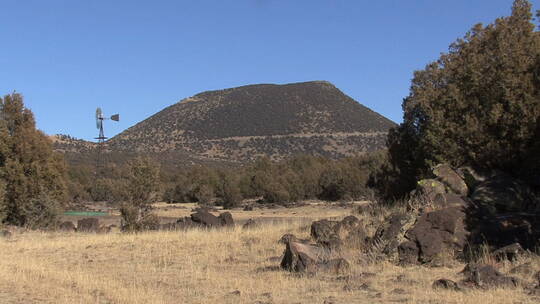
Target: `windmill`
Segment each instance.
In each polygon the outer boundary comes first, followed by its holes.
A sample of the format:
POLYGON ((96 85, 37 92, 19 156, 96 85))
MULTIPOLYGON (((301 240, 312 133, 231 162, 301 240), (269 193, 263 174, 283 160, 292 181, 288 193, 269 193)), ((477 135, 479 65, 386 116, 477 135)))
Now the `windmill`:
POLYGON ((104 134, 104 121, 109 119, 115 121, 119 122, 119 114, 114 114, 108 118, 104 116, 102 110, 98 107, 96 110, 95 119, 96 117, 96 126, 99 131, 99 135, 94 139, 98 139, 98 148, 96 162, 96 170, 95 172, 96 176, 96 180, 100 176, 102 169, 101 171, 103 165, 102 160, 102 155, 103 151, 104 143, 107 138, 104 134))

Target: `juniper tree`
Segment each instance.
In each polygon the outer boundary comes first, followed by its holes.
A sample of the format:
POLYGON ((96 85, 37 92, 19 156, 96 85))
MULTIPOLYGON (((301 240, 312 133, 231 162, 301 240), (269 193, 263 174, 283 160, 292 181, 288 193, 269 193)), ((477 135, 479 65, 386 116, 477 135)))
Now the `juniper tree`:
POLYGON ((540 118, 540 72, 540 37, 532 21, 531 4, 525 0, 515 0, 510 16, 496 19, 494 23, 486 26, 478 23, 462 38, 451 44, 448 53, 442 55, 438 60, 427 65, 425 69, 414 73, 409 95, 403 101, 404 119, 402 124, 390 132, 388 145, 392 162, 403 177, 408 178, 408 187, 413 186, 412 180, 426 173, 430 166, 439 162, 448 162, 454 166, 468 165, 486 168, 496 168, 510 172, 521 174, 528 170, 539 170, 539 163, 530 163, 533 145, 538 142, 538 122, 540 118))
POLYGON ((40 220, 36 223, 32 220, 40 218, 37 213, 45 213, 49 214, 47 218, 52 221, 56 212, 66 200, 65 171, 64 163, 61 156, 53 151, 51 142, 46 135, 36 129, 33 113, 28 109, 24 107, 23 98, 20 94, 14 93, 0 98, 0 185, 4 185, 4 197, 1 201, 0 212, 4 214, 4 222, 9 224, 29 226, 33 227, 54 224, 40 220))

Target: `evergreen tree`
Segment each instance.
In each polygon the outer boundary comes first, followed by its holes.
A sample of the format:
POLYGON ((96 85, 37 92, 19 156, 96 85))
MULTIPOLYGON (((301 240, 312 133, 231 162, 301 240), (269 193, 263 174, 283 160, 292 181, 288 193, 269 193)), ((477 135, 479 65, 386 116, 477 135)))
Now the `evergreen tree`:
POLYGON ((66 198, 65 173, 64 162, 60 155, 53 152, 51 143, 47 136, 40 131, 36 130, 34 117, 31 111, 24 107, 23 99, 20 94, 14 93, 0 99, 0 184, 4 184, 4 197, 1 201, 0 212, 4 214, 3 221, 9 224, 29 226, 33 227, 42 226, 55 223, 44 222, 36 213, 45 213, 49 214, 47 218, 52 220, 66 198), (36 224, 33 219, 40 219, 36 224))
POLYGON ((483 168, 496 168, 509 172, 520 174, 535 167, 538 171, 538 163, 530 164, 532 145, 538 142, 538 122, 540 118, 539 80, 540 38, 532 23, 531 4, 525 0, 515 0, 511 16, 498 19, 488 26, 476 25, 465 36, 451 45, 449 51, 423 70, 415 72, 409 95, 403 102, 404 120, 399 127, 391 131, 389 138, 389 152, 395 171, 406 179, 406 188, 414 187, 414 180, 427 172, 432 165, 441 162, 448 162, 454 166, 468 165, 483 168))
POLYGON ((155 215, 151 213, 151 204, 157 200, 160 182, 159 181, 159 173, 160 169, 158 165, 152 162, 149 158, 138 157, 128 162, 128 173, 125 193, 127 193, 128 199, 120 209, 123 220, 123 229, 127 231, 136 231, 150 229, 156 229, 159 224, 159 220, 155 215))

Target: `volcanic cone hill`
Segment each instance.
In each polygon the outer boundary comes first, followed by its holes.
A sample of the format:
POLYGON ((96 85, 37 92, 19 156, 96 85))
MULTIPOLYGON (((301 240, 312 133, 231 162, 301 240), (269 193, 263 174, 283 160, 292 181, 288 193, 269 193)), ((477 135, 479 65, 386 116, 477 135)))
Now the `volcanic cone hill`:
POLYGON ((317 81, 282 85, 260 84, 200 93, 170 106, 112 138, 108 143, 110 149, 119 151, 156 152, 165 152, 178 151, 213 160, 248 161, 263 155, 276 159, 280 159, 289 155, 301 153, 316 154, 334 158, 353 155, 366 151, 371 151, 383 148, 388 129, 394 126, 393 122, 363 106, 344 94, 332 84, 322 81, 317 81))
POLYGON ((250 161, 262 156, 267 156, 276 160, 292 155, 301 153, 336 158, 355 155, 384 148, 388 130, 396 124, 357 102, 343 93, 329 82, 321 81, 308 82, 281 85, 267 84, 251 85, 228 89, 204 92, 188 98, 168 107, 110 139, 107 143, 108 151, 136 153, 161 153, 169 158, 182 157, 197 161, 241 162, 250 161))

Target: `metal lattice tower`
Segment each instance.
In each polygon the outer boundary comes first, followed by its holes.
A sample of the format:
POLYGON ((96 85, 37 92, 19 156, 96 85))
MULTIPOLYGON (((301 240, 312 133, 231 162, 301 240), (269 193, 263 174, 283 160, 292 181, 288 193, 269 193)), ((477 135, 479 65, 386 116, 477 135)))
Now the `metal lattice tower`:
POLYGON ((98 139, 98 146, 96 159, 95 178, 96 181, 103 176, 103 171, 104 163, 103 159, 104 143, 107 138, 104 133, 104 120, 109 119, 115 121, 119 121, 119 114, 113 114, 110 118, 106 118, 103 114, 102 110, 98 107, 96 110, 96 126, 99 131, 99 135, 94 139, 98 139))

